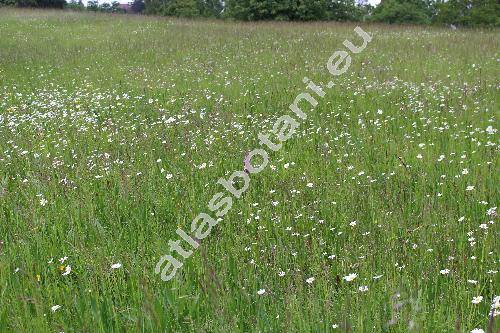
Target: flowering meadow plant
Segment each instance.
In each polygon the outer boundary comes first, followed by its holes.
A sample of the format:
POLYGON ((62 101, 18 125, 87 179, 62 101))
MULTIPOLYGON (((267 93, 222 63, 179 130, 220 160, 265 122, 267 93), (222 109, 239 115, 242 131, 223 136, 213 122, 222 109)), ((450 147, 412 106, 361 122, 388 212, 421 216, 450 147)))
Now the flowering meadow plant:
POLYGON ((246 23, 1 8, 0 21, 0 332, 497 332, 500 318, 498 209, 500 188, 498 171, 499 31, 365 24, 337 23, 246 23))

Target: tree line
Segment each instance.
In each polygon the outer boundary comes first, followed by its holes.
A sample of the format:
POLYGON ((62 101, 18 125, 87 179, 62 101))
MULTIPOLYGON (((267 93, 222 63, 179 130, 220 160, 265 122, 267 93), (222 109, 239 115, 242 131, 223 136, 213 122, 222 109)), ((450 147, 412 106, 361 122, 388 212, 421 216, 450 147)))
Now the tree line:
MULTIPOLYGON (((382 22, 394 24, 446 24, 458 26, 500 26, 500 0, 382 0, 378 6, 374 7, 365 0, 134 0, 131 4, 131 11, 136 13, 193 18, 197 17, 231 19, 246 21, 275 20, 280 21, 314 21, 318 20, 351 21, 365 21, 382 22)), ((123 12, 117 2, 100 4, 96 1, 90 1, 85 8, 81 2, 74 0, 68 4, 65 0, 0 0, 0 5, 11 5, 23 7, 64 8, 110 12, 123 12)))

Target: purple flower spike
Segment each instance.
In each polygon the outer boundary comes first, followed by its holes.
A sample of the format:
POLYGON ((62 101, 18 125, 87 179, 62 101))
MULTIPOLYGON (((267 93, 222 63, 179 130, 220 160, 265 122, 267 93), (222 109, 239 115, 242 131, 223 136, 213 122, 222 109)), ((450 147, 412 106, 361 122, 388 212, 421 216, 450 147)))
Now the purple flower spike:
POLYGON ((244 173, 245 171, 248 175, 250 173, 249 170, 251 166, 250 161, 250 153, 249 151, 246 155, 245 159, 244 160, 244 173))

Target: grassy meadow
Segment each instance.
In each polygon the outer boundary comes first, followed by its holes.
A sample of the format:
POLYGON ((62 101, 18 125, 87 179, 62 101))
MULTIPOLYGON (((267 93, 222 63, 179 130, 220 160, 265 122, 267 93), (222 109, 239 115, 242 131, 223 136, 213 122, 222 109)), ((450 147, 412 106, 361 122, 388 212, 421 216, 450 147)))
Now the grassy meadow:
POLYGON ((348 72, 335 78, 326 69, 327 60, 348 39, 359 45, 354 23, 243 23, 0 8, 0 332, 472 332, 498 332, 500 308, 499 247, 499 123, 500 31, 362 24, 373 38, 364 51, 353 56, 348 72), (242 169, 245 153, 260 146, 257 134, 269 131, 278 117, 291 113, 287 106, 305 89, 304 76, 324 87, 331 79, 335 84, 314 110, 304 107, 308 117, 277 153, 269 152, 269 166, 258 175, 251 175, 250 187, 205 239, 172 280, 164 283, 154 271, 158 259, 169 251, 168 241, 179 239, 175 232, 178 227, 188 230, 195 215, 206 210, 211 196, 223 189, 216 181, 242 169))

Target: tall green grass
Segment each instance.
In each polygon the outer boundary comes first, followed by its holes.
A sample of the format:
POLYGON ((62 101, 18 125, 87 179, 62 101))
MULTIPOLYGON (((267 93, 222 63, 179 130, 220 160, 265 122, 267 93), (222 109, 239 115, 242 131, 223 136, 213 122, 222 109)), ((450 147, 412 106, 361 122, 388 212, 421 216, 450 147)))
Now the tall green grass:
POLYGON ((333 52, 342 48, 343 39, 355 39, 354 25, 335 23, 267 23, 251 24, 64 12, 0 9, 0 300, 0 332, 468 332, 476 328, 495 333, 495 320, 489 317, 492 298, 499 294, 498 187, 499 34, 497 30, 450 30, 434 28, 362 25, 374 38, 363 52, 354 56, 349 72, 335 79, 336 84, 279 152, 270 155, 270 168, 251 178, 249 189, 178 272, 175 280, 165 283, 154 272, 154 265, 167 250, 178 226, 188 231, 192 220, 221 188, 216 180, 242 168, 245 152, 258 146, 257 133, 267 131, 304 87, 303 76, 323 85, 332 79, 324 65, 333 52), (471 301, 478 296, 484 297, 477 305, 471 301), (352 282, 343 278, 356 273, 352 282))

